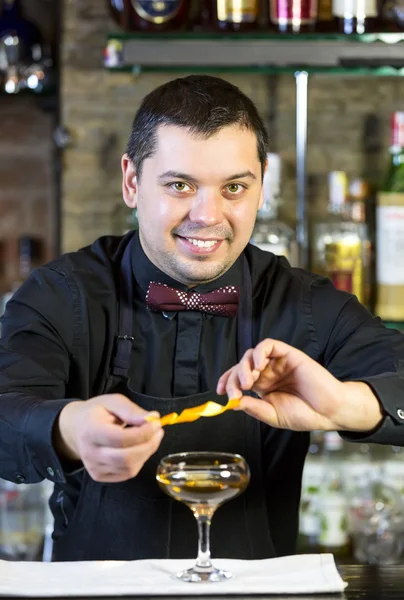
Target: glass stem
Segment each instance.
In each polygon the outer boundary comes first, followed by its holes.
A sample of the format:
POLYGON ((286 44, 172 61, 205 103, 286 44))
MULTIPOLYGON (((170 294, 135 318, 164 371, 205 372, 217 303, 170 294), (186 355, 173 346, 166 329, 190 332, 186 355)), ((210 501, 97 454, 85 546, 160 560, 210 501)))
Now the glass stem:
POLYGON ((210 532, 211 518, 208 516, 203 516, 200 515, 196 516, 198 527, 198 556, 196 562, 196 566, 202 568, 207 569, 212 567, 211 559, 210 546, 210 532))

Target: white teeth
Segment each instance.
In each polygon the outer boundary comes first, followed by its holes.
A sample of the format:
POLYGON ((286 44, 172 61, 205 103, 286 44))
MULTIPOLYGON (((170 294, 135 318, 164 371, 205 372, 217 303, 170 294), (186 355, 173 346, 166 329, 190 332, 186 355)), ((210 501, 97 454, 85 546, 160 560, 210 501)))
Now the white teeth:
POLYGON ((198 240, 190 238, 186 238, 189 242, 193 243, 195 246, 209 248, 213 247, 216 243, 217 245, 217 241, 211 241, 213 240, 207 241, 198 240))

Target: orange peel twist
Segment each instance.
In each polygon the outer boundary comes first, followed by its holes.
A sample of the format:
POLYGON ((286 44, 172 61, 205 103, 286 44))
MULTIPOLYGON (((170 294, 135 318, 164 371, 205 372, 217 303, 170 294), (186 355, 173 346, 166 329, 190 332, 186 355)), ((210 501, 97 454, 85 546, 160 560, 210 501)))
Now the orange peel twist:
MULTIPOLYGON (((202 417, 212 417, 217 416, 227 411, 236 408, 240 405, 240 399, 230 399, 225 406, 219 404, 210 400, 204 404, 192 408, 184 409, 180 414, 176 413, 170 413, 160 418, 160 422, 162 426, 170 425, 195 421, 202 417)), ((158 420, 156 417, 146 417, 145 421, 153 421, 158 420)))

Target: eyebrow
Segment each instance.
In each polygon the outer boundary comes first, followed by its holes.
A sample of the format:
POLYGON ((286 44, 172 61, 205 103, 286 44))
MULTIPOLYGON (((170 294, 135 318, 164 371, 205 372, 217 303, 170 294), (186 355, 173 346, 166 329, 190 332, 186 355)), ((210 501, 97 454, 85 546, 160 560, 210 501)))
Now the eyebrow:
MULTIPOLYGON (((170 170, 158 176, 157 181, 160 183, 164 183, 166 180, 171 179, 185 180, 191 183, 197 184, 198 180, 194 177, 188 174, 180 172, 170 170)), ((229 181, 237 179, 248 178, 252 180, 256 180, 258 178, 250 171, 248 170, 243 172, 234 174, 231 176, 225 179, 225 181, 229 181)))

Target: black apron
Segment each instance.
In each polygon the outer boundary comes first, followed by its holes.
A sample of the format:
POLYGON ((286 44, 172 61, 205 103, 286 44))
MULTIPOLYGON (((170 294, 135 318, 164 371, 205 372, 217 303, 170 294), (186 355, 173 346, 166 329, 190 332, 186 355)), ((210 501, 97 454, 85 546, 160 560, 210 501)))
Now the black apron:
MULTIPOLYGON (((135 478, 121 483, 101 483, 93 481, 85 470, 76 509, 65 533, 54 542, 54 560, 128 560, 150 558, 195 558, 197 553, 197 525, 192 513, 185 505, 168 497, 158 486, 155 475, 159 460, 167 454, 186 451, 214 451, 238 453, 244 456, 250 467, 251 479, 247 490, 237 498, 220 507, 213 517, 211 531, 211 556, 244 559, 260 559, 274 556, 275 552, 269 529, 263 481, 261 428, 259 422, 240 411, 229 411, 217 417, 200 419, 193 423, 165 427, 165 435, 157 453, 150 458, 135 478)), ((135 328, 133 322, 133 275, 130 244, 126 248, 121 265, 119 311, 119 334, 110 377, 103 393, 122 393, 146 411, 157 410, 163 415, 202 404, 210 400, 223 404, 228 400, 212 391, 178 398, 152 397, 132 391, 128 378, 135 328)), ((252 345, 252 299, 251 278, 247 259, 243 256, 243 279, 237 324, 238 361, 252 345)))

